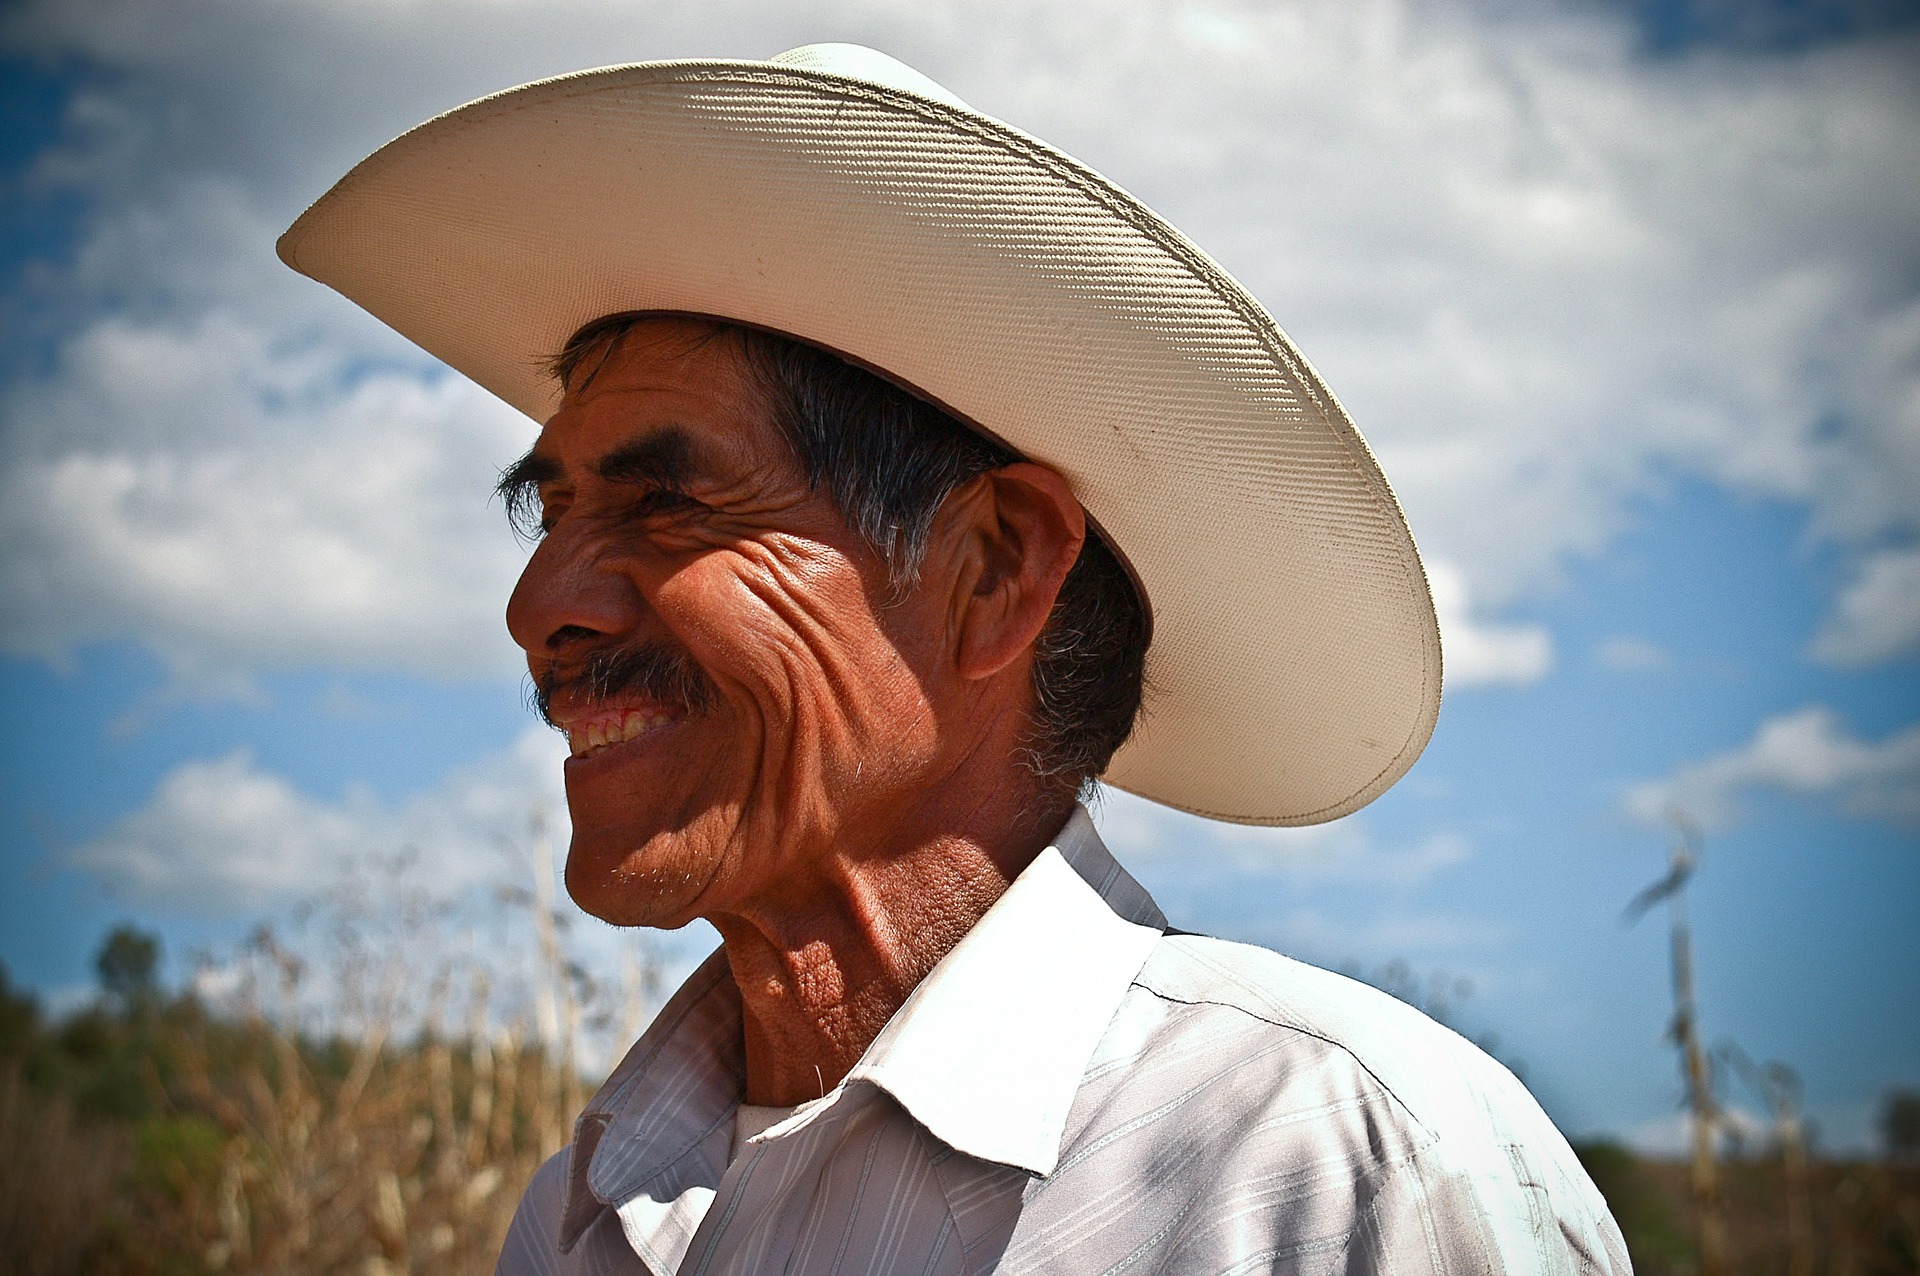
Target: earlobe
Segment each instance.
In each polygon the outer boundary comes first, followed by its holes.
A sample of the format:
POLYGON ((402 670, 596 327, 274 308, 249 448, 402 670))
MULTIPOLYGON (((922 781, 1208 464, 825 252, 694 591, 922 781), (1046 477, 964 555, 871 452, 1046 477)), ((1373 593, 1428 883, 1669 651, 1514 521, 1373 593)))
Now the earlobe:
POLYGON ((960 541, 965 562, 954 580, 955 659, 960 675, 975 680, 994 676, 1029 650, 1044 628, 1065 577, 1076 561, 1085 536, 1085 514, 1063 476, 1041 465, 1023 462, 988 472, 970 484, 958 513, 967 525, 960 541))

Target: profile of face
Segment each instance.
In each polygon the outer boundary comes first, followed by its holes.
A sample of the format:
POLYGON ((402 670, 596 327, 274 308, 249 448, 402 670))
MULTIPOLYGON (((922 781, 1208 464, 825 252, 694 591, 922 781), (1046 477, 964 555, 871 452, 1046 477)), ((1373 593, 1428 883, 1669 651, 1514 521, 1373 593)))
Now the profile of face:
POLYGON ((529 455, 509 477, 536 491, 542 533, 506 611, 550 720, 570 738, 565 784, 574 829, 566 885, 583 909, 615 924, 675 927, 695 917, 765 906, 767 893, 804 891, 809 874, 833 871, 821 848, 850 845, 928 782, 943 746, 937 671, 952 631, 941 591, 921 588, 902 601, 889 598, 887 568, 805 475, 725 331, 664 318, 629 330, 590 376, 577 376, 529 455))

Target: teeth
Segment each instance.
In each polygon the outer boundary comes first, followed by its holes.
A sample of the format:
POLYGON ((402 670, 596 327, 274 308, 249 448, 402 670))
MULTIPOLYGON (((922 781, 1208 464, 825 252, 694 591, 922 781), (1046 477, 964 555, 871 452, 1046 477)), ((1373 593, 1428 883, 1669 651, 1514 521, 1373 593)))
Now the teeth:
POLYGON ((648 711, 628 711, 624 713, 618 726, 609 732, 608 743, 617 743, 632 739, 654 728, 665 725, 672 721, 672 714, 663 711, 652 710, 648 711))
POLYGON ((571 728, 568 732, 570 751, 576 757, 594 753, 609 746, 625 742, 656 728, 669 724, 674 720, 674 714, 664 710, 625 710, 617 721, 598 721, 590 723, 583 728, 571 728))

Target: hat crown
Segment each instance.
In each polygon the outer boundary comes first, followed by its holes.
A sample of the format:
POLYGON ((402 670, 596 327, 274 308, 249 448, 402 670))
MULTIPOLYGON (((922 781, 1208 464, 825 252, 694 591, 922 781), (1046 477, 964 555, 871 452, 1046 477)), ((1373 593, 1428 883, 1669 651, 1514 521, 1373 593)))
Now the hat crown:
POLYGON ((878 369, 1062 475, 1137 576, 1153 608, 1150 711, 1107 770, 1107 782, 1190 811, 1246 823, 1312 824, 1356 810, 1405 772, 1432 732, 1441 689, 1439 635, 1418 555, 1383 475, 1336 400, 1259 304, 1200 251, 1131 196, 1072 159, 979 112, 902 62, 854 44, 795 48, 771 62, 678 60, 611 67, 524 85, 434 118, 363 161, 281 238, 282 259, 337 289, 541 423, 559 406, 543 357, 595 317, 638 310, 708 315, 787 334, 878 369))
POLYGON ((774 55, 770 62, 855 79, 914 94, 963 109, 972 110, 966 102, 926 75, 878 50, 852 43, 825 42, 802 46, 774 55))

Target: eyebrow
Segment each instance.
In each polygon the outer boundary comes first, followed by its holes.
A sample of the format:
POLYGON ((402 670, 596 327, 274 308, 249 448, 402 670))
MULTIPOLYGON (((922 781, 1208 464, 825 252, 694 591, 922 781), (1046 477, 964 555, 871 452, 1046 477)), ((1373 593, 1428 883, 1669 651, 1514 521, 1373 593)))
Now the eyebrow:
POLYGON ((515 532, 524 537, 534 537, 540 529, 541 515, 538 487, 561 476, 562 468, 557 460, 531 450, 502 471, 495 488, 504 505, 508 522, 515 532))
POLYGON ((598 461, 594 471, 603 479, 612 483, 635 485, 676 492, 684 491, 699 471, 694 459, 691 434, 681 427, 671 426, 616 448, 598 461))
MULTIPOLYGON (((607 482, 644 487, 671 493, 683 493, 700 471, 694 459, 691 434, 682 427, 668 427, 615 449, 594 464, 594 472, 607 482)), ((564 477, 564 468, 558 460, 531 450, 502 471, 495 490, 505 506, 509 524, 522 536, 535 537, 541 524, 540 487, 564 477)))

